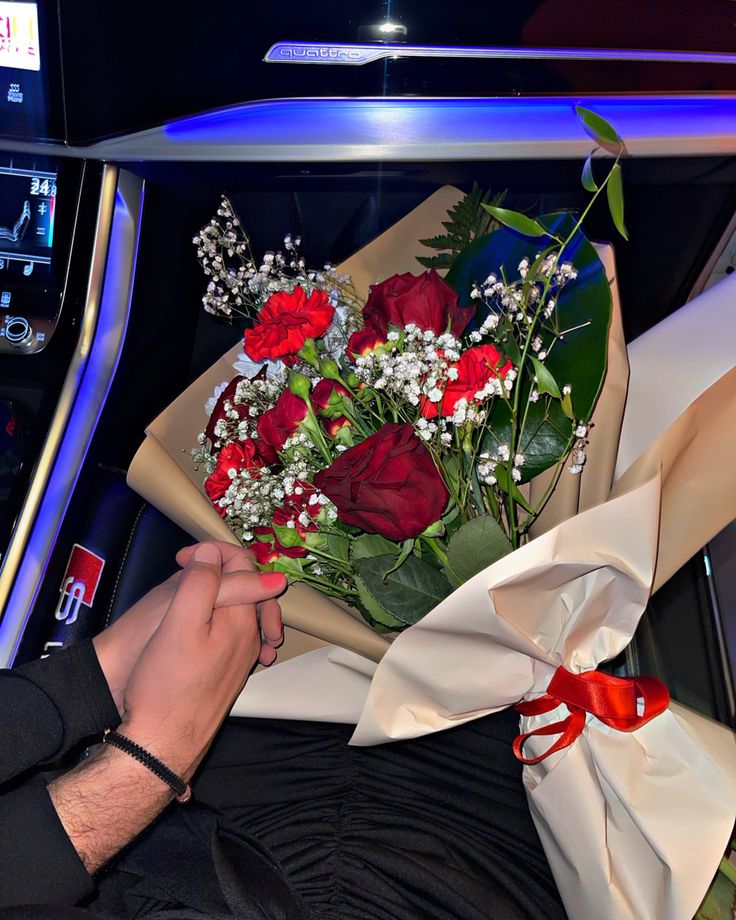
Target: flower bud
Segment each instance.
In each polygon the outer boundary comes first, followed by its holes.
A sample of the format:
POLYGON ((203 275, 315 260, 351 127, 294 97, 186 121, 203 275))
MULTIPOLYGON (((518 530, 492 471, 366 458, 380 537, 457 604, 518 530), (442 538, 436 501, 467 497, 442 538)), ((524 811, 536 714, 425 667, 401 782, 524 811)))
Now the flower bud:
POLYGON ((319 369, 324 378, 338 381, 342 380, 340 367, 334 359, 328 359, 319 360, 319 369))
POLYGON ((295 395, 300 397, 308 402, 311 388, 309 380, 306 376, 297 372, 295 372, 290 375, 288 384, 290 392, 295 395))

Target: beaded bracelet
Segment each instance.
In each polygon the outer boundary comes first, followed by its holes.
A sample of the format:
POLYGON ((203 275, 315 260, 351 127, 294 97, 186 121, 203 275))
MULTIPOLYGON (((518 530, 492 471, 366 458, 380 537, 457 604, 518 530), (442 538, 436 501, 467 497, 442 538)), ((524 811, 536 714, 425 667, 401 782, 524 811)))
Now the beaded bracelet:
POLYGON ((137 760, 164 782, 174 791, 177 803, 186 804, 192 797, 191 786, 185 782, 157 758, 145 749, 130 739, 111 729, 105 729, 103 736, 103 743, 111 744, 137 760))

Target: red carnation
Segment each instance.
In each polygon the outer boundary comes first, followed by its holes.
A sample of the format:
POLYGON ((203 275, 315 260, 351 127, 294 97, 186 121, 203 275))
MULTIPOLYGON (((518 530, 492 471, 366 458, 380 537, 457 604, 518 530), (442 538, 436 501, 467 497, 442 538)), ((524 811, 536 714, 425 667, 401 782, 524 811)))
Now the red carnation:
POLYGON ((354 427, 353 423, 345 416, 340 416, 335 418, 322 420, 323 427, 330 438, 336 438, 339 432, 344 428, 354 427))
POLYGON ((351 335, 347 343, 346 350, 347 356, 352 360, 360 356, 366 356, 370 354, 379 347, 386 344, 386 338, 380 334, 370 326, 366 327, 355 332, 351 335))
MULTIPOLYGON (((297 480, 294 485, 294 490, 286 499, 283 506, 274 510, 272 517, 272 524, 281 527, 288 526, 289 522, 293 522, 297 532, 303 540, 308 532, 314 532, 319 528, 311 519, 306 526, 299 520, 300 515, 305 511, 311 516, 319 511, 319 505, 310 505, 309 498, 316 493, 315 487, 309 482, 297 480)), ((257 540, 251 546, 260 565, 275 561, 281 554, 293 558, 303 558, 309 553, 305 546, 283 547, 272 527, 257 527, 254 532, 262 537, 269 536, 268 540, 257 540)))
POLYGON ((468 349, 462 354, 458 362, 453 365, 458 371, 457 378, 446 383, 442 399, 439 403, 434 403, 424 398, 421 408, 422 415, 426 418, 433 418, 440 414, 447 416, 452 415, 459 400, 466 399, 470 405, 473 401, 477 392, 483 389, 490 379, 497 378, 503 380, 513 366, 493 345, 482 345, 468 349))
POLYGON ((301 286, 296 286, 292 292, 278 292, 270 296, 259 312, 257 325, 245 332, 244 351, 255 362, 293 357, 298 353, 308 338, 316 338, 324 334, 331 324, 334 311, 325 292, 316 290, 308 296, 301 286))
POLYGON ((211 501, 220 514, 224 516, 225 510, 219 507, 218 501, 226 492, 232 480, 229 473, 232 469, 237 473, 243 470, 259 469, 263 465, 259 457, 255 443, 251 438, 244 441, 228 443, 218 454, 214 471, 205 481, 204 486, 206 492, 211 501))
POLYGON ((313 482, 336 506, 340 520, 370 533, 377 533, 391 540, 399 542, 418 535, 441 517, 448 500, 448 492, 429 451, 416 435, 410 424, 386 424, 375 434, 339 455, 330 467, 317 473, 313 482))
POLYGON ((423 331, 430 330, 439 335, 448 331, 448 324, 451 333, 457 337, 461 335, 474 313, 474 308, 459 308, 457 294, 433 269, 418 276, 407 273, 394 275, 380 284, 372 285, 363 312, 366 327, 371 327, 383 336, 387 336, 389 324, 401 328, 413 323, 423 331))
POLYGON ((288 438, 295 433, 301 423, 308 414, 308 408, 306 402, 286 388, 281 394, 273 408, 262 414, 257 423, 257 432, 263 442, 275 451, 280 451, 288 438))
POLYGON ((314 409, 320 414, 334 417, 335 412, 342 412, 341 396, 349 396, 349 392, 343 385, 336 381, 327 379, 322 379, 315 386, 310 395, 310 400, 314 409))

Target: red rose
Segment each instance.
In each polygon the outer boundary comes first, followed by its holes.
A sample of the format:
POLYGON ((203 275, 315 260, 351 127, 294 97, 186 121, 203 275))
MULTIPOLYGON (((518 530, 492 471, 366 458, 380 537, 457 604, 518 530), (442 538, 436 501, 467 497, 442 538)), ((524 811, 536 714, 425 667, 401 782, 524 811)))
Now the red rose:
POLYGON ((349 392, 343 385, 336 381, 327 379, 322 379, 315 386, 310 395, 310 400, 313 407, 319 415, 334 416, 335 412, 342 412, 341 396, 349 396, 349 392))
POLYGON ((422 415, 426 418, 433 418, 440 414, 447 416, 453 415, 457 401, 465 398, 469 404, 473 402, 477 392, 483 389, 490 379, 497 378, 503 380, 513 365, 508 359, 504 359, 500 352, 492 345, 480 345, 463 352, 458 362, 453 365, 458 371, 457 379, 447 381, 441 402, 435 404, 424 398, 421 408, 422 415))
POLYGON ((348 340, 346 348, 346 354, 352 361, 359 356, 366 356, 370 354, 380 346, 386 344, 386 339, 370 326, 366 327, 353 333, 348 340))
POLYGON ((317 473, 313 482, 336 506, 340 520, 370 533, 376 533, 398 542, 418 535, 441 517, 448 500, 448 492, 429 451, 416 435, 410 424, 386 424, 375 434, 339 455, 330 467, 317 473))
POLYGON ((412 323, 424 331, 430 330, 439 335, 448 331, 448 324, 453 335, 460 337, 474 313, 474 308, 459 308, 457 294, 433 269, 418 276, 407 273, 392 276, 380 284, 372 285, 363 312, 366 327, 371 327, 383 336, 387 336, 389 324, 400 328, 412 323))
POLYGON ((231 483, 230 470, 235 470, 236 473, 244 470, 258 469, 263 465, 258 455, 255 443, 249 438, 244 441, 228 443, 218 454, 214 471, 205 481, 204 486, 206 492, 211 501, 220 514, 224 516, 225 509, 220 508, 217 502, 224 495, 231 483))
POLYGON ((257 325, 245 332, 244 351, 255 362, 295 356, 308 338, 316 338, 324 334, 331 324, 334 311, 325 292, 316 290, 308 296, 301 286, 296 286, 293 292, 278 292, 270 296, 259 312, 257 325))
POLYGON ((274 407, 261 415, 257 423, 257 431, 262 441, 276 451, 280 451, 288 438, 295 433, 301 423, 308 414, 308 408, 306 402, 286 388, 279 397, 274 407))

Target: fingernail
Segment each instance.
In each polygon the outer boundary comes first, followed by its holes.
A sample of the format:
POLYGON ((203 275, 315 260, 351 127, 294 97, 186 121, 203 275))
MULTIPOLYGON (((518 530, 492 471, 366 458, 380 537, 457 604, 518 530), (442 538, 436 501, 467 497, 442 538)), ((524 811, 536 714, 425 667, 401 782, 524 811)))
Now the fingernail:
POLYGON ((208 564, 217 564, 221 562, 221 558, 219 550, 214 545, 205 543, 198 545, 195 549, 192 557, 193 561, 208 564))
POLYGON ((260 573, 260 579, 263 587, 268 590, 273 590, 282 589, 285 585, 285 577, 282 573, 274 572, 260 573))

